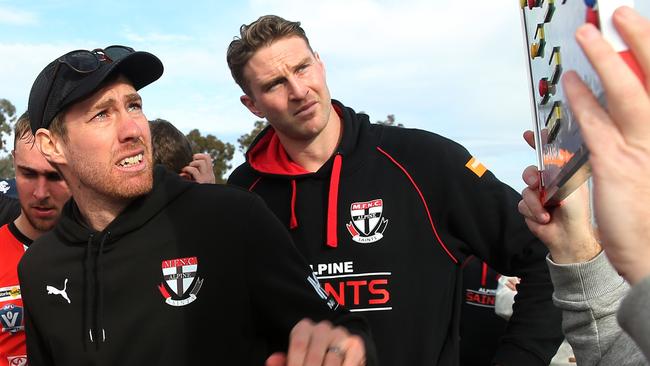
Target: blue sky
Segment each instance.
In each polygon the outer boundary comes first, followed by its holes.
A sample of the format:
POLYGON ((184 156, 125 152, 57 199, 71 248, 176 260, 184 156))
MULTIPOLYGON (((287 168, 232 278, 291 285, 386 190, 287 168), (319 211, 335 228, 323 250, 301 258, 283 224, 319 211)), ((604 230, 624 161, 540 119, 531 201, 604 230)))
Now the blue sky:
MULTIPOLYGON (((390 0, 342 0, 320 1, 258 0, 233 2, 196 0, 190 1, 123 1, 99 2, 59 0, 19 1, 0 0, 0 97, 11 100, 21 113, 26 109, 28 94, 35 77, 45 65, 58 56, 73 49, 91 49, 119 43, 154 53, 164 62, 166 72, 159 81, 143 89, 144 110, 149 119, 167 118, 185 133, 194 128, 236 144, 237 136, 250 131, 256 118, 239 103, 241 92, 232 80, 225 61, 225 50, 241 25, 265 14, 276 14, 291 20, 301 20, 313 47, 325 62, 332 97, 357 110, 369 113, 372 121, 384 120, 389 113, 407 126, 436 132, 461 143, 500 178, 518 190, 523 188, 520 175, 524 167, 535 163, 535 155, 520 138, 523 130, 532 127, 518 1, 390 0)), ((235 164, 243 160, 238 154, 235 164)))

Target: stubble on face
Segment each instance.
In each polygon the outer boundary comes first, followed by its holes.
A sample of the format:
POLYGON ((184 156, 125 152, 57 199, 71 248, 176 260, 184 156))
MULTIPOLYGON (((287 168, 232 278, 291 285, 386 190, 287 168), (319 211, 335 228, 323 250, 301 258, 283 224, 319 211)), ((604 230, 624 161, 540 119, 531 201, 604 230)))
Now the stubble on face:
POLYGON ((16 175, 16 186, 21 207, 21 216, 26 220, 30 227, 18 226, 24 234, 33 239, 35 235, 51 230, 57 222, 63 206, 70 196, 67 186, 56 170, 51 166, 29 139, 23 137, 16 144, 14 152, 14 167, 16 175))
MULTIPOLYGON (((139 148, 144 148, 143 159, 146 163, 146 169, 138 174, 138 179, 121 179, 121 177, 111 173, 113 163, 117 158, 111 158, 107 164, 92 162, 77 151, 69 151, 70 161, 70 167, 73 175, 77 177, 80 186, 89 188, 96 193, 109 198, 122 201, 134 199, 151 191, 153 187, 153 175, 151 145, 150 147, 142 139, 138 143, 134 143, 125 148, 127 151, 139 148)), ((119 152, 112 155, 118 155, 119 152)))
POLYGON ((66 123, 70 123, 68 130, 68 137, 64 147, 67 167, 76 182, 73 190, 89 192, 91 196, 100 196, 106 199, 121 201, 130 200, 150 192, 153 187, 153 170, 151 141, 148 122, 141 109, 141 99, 128 80, 119 77, 115 82, 110 83, 85 101, 73 106, 66 114, 66 123), (102 117, 97 119, 97 113, 102 117))
POLYGON ((300 141, 310 141, 317 137, 330 121, 331 105, 330 95, 326 84, 324 67, 320 59, 300 37, 289 37, 278 40, 256 52, 244 68, 244 74, 249 83, 250 95, 244 96, 245 104, 253 113, 262 118, 266 118, 278 133, 291 140, 300 141))

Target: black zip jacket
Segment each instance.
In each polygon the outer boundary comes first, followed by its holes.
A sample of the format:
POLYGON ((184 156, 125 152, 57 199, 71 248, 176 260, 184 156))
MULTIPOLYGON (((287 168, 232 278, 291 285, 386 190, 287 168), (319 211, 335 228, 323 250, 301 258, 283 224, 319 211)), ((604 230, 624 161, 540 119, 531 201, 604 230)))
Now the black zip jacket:
MULTIPOLYGON (((66 204, 60 221, 54 230, 36 241, 20 262, 19 273, 27 317, 26 325, 28 358, 31 366, 48 365, 263 365, 265 359, 272 351, 286 351, 290 329, 303 317, 340 324, 368 339, 368 330, 363 320, 343 310, 333 301, 319 297, 320 290, 303 258, 295 249, 286 231, 261 200, 250 193, 227 186, 201 185, 185 181, 157 166, 152 192, 135 200, 102 232, 95 232, 81 223, 79 212, 73 200, 66 204)), ((374 363, 371 343, 366 342, 370 361, 374 363)))
POLYGON ((228 181, 259 194, 283 223, 288 226, 298 248, 307 259, 328 293, 352 311, 363 312, 370 321, 381 365, 455 365, 458 361, 459 315, 462 301, 460 264, 471 253, 484 260, 500 273, 522 277, 513 317, 493 360, 503 365, 547 365, 561 341, 561 315, 551 302, 552 286, 545 261, 546 249, 529 231, 517 209, 519 195, 476 162, 461 145, 435 134, 418 130, 370 124, 368 117, 333 101, 334 108, 342 120, 343 135, 334 156, 315 173, 309 173, 288 158, 272 128, 268 128, 260 134, 247 153, 247 161, 233 172, 228 181))

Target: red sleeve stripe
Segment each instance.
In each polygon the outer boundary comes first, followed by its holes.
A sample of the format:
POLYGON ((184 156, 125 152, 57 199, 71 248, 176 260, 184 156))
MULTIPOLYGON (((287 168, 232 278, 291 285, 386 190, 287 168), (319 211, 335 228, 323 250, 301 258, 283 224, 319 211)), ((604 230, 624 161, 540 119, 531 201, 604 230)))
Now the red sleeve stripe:
POLYGON ((383 150, 379 147, 376 147, 378 151, 384 155, 400 169, 408 178, 419 195, 421 200, 423 204, 429 220, 431 227, 436 238, 440 245, 455 264, 459 263, 458 259, 450 252, 439 236, 434 224, 426 201, 421 191, 416 183, 411 176, 403 166, 399 163, 389 154, 383 150))

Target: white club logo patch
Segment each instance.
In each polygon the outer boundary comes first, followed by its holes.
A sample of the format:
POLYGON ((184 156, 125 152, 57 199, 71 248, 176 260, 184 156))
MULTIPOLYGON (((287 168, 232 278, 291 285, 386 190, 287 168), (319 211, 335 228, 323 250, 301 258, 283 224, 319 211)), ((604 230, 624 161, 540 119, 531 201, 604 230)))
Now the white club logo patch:
POLYGON ((157 287, 165 299, 166 303, 173 306, 182 306, 187 305, 196 300, 197 295, 204 281, 196 276, 198 268, 198 261, 197 257, 188 257, 186 258, 180 258, 162 261, 162 272, 165 283, 162 283, 157 287), (167 289, 171 289, 178 299, 172 297, 167 289), (194 281, 194 285, 189 289, 194 281), (185 294, 189 291, 189 294, 185 294))
POLYGON ((8 182, 3 180, 4 181, 0 181, 0 193, 1 191, 4 195, 5 194, 10 190, 10 186, 8 182))
POLYGON ((382 199, 376 199, 365 202, 356 202, 351 204, 350 209, 351 220, 346 226, 354 241, 360 243, 370 243, 375 242, 383 238, 383 233, 388 225, 388 219, 382 217, 384 204, 382 199))

